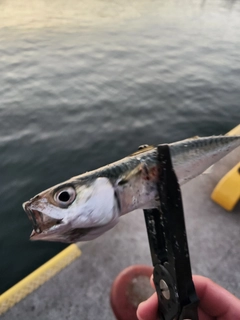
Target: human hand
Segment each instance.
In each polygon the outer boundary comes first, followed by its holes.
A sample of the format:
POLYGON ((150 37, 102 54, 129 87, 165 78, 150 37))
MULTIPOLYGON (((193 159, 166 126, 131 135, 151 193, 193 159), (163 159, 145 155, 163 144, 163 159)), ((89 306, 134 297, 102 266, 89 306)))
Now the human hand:
MULTIPOLYGON (((195 285, 196 292, 198 296, 199 300, 199 304, 198 311, 199 320, 240 320, 240 300, 233 295, 232 294, 209 279, 201 276, 193 276, 193 280, 195 285)), ((137 316, 139 320, 157 320, 158 302, 156 293, 154 293, 149 299, 141 303, 138 307, 137 312, 137 316)))

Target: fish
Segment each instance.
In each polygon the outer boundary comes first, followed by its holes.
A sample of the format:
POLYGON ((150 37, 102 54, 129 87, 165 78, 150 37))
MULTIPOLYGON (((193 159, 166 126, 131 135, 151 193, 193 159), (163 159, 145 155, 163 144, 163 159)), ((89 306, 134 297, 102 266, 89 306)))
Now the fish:
MULTIPOLYGON (((71 243, 95 239, 117 224, 121 216, 137 209, 151 209, 159 206, 159 200, 157 188, 159 165, 157 151, 157 147, 145 145, 140 147, 138 151, 118 161, 92 171, 73 177, 38 194, 22 205, 33 226, 33 230, 30 236, 30 240, 41 240, 71 243)), ((209 137, 196 137, 168 144, 174 171, 181 186, 199 175, 231 151, 240 145, 240 136, 211 136, 209 137)))

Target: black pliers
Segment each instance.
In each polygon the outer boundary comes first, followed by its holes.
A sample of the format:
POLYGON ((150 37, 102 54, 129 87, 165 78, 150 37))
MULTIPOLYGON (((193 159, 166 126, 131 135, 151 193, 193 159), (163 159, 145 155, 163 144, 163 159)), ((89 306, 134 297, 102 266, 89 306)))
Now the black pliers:
POLYGON ((144 210, 146 224, 153 265, 154 266, 153 279, 157 293, 159 305, 159 316, 160 320, 198 320, 197 309, 198 303, 198 299, 192 279, 192 275, 188 247, 183 208, 180 188, 172 164, 169 145, 158 145, 158 171, 159 177, 158 181, 159 207, 151 210, 144 210))

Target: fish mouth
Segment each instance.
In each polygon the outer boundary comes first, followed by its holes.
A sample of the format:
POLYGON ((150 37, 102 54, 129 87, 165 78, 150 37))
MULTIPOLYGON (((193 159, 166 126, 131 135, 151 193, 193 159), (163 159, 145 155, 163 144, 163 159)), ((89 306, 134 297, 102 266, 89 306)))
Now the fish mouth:
POLYGON ((30 240, 43 240, 57 242, 71 243, 75 243, 79 241, 85 241, 92 240, 96 238, 105 232, 110 229, 118 222, 118 218, 115 218, 111 221, 105 224, 100 226, 95 224, 88 226, 81 225, 76 223, 74 218, 65 217, 58 219, 52 217, 41 211, 45 210, 43 202, 38 203, 38 195, 32 199, 24 203, 23 204, 23 208, 33 226, 33 230, 30 235, 30 240))
POLYGON ((32 240, 38 240, 38 239, 43 237, 53 230, 56 231, 57 228, 61 226, 62 222, 62 219, 55 219, 46 215, 39 211, 31 208, 31 202, 27 202, 23 204, 24 211, 26 212, 28 217, 32 224, 33 228, 33 230, 30 236, 31 241, 32 240))
MULTIPOLYGON (((59 242, 68 243, 74 243, 81 240, 82 238, 83 237, 87 235, 92 229, 93 228, 76 228, 72 229, 70 225, 63 222, 61 221, 63 220, 59 220, 53 219, 56 221, 52 221, 47 224, 43 225, 40 227, 37 225, 32 224, 34 226, 31 234, 30 235, 30 240, 34 241, 37 240, 42 240, 59 242)), ((35 210, 31 210, 31 217, 32 215, 34 220, 36 214, 37 215, 42 214, 38 212, 40 211, 35 210)))
POLYGON ((54 241, 68 243, 74 243, 81 240, 83 237, 87 236, 89 232, 93 231, 96 228, 72 228, 71 224, 64 222, 63 219, 55 219, 35 209, 31 208, 31 202, 27 202, 23 204, 24 211, 28 214, 27 215, 32 224, 33 229, 30 235, 30 240, 41 240, 54 241))
POLYGON ((56 219, 49 217, 46 215, 35 209, 27 209, 27 214, 31 222, 32 222, 33 230, 30 236, 30 239, 33 240, 41 238, 53 231, 56 232, 58 227, 60 227, 62 223, 62 219, 56 219))

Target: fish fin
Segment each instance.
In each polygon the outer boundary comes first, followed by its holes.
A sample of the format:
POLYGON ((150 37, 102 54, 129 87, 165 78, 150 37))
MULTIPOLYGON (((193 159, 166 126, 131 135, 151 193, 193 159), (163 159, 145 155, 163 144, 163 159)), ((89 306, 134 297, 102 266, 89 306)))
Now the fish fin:
POLYGON ((130 155, 130 156, 134 156, 150 150, 154 148, 154 146, 144 145, 140 145, 142 146, 139 146, 138 150, 135 152, 131 154, 130 155))
POLYGON ((203 175, 208 174, 210 174, 212 172, 214 164, 212 165, 202 173, 203 175))
POLYGON ((139 150, 145 149, 150 146, 147 144, 143 144, 145 145, 141 145, 138 147, 138 151, 139 150))
POLYGON ((158 170, 157 166, 153 166, 149 167, 144 163, 142 163, 142 179, 147 180, 155 180, 157 178, 158 174, 158 170))
POLYGON ((121 178, 118 182, 117 184, 119 185, 123 185, 127 183, 129 180, 135 176, 136 176, 142 173, 143 166, 144 165, 140 164, 138 166, 126 175, 121 178))
POLYGON ((119 185, 123 185, 127 183, 130 180, 138 175, 142 174, 142 179, 145 180, 154 180, 157 176, 158 170, 156 166, 150 167, 149 167, 144 163, 140 163, 135 169, 130 172, 125 176, 124 176, 116 183, 119 185))
POLYGON ((197 140, 201 138, 202 137, 195 135, 197 136, 193 136, 189 138, 187 138, 181 141, 184 142, 186 141, 187 142, 191 140, 197 140))

